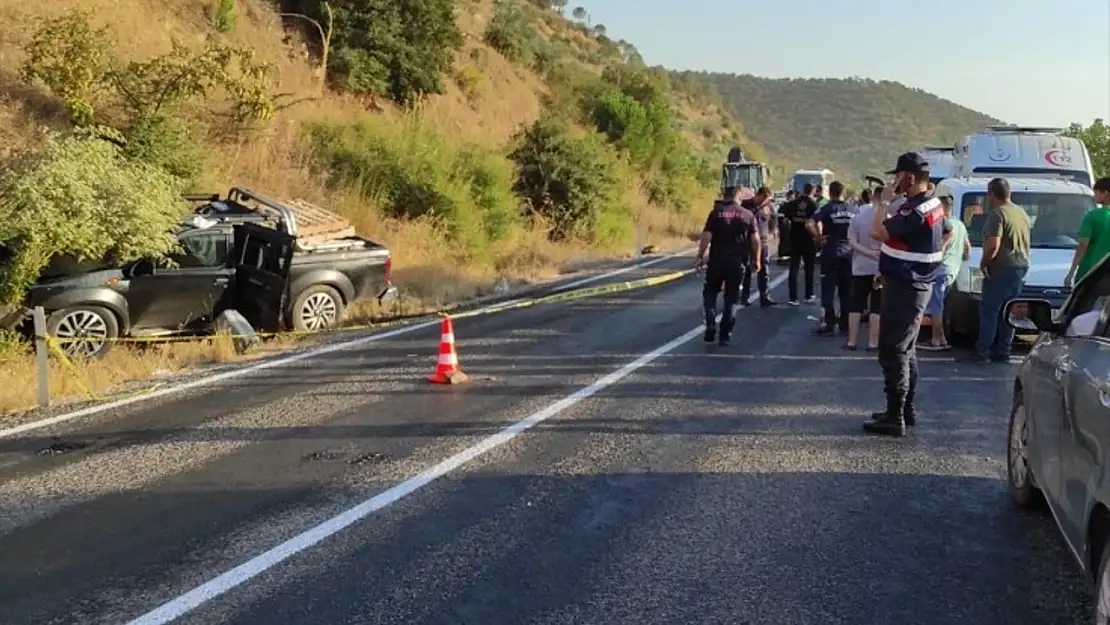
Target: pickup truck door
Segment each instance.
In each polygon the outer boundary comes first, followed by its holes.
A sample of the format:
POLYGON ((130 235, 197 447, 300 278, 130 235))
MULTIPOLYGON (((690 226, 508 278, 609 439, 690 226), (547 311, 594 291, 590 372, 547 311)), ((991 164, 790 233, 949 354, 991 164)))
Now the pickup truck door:
POLYGON ((295 237, 280 231, 251 223, 245 223, 234 226, 234 284, 229 303, 258 331, 279 331, 282 327, 282 316, 287 296, 290 272, 294 250, 295 237))
POLYGON ((175 267, 155 267, 152 273, 130 277, 127 297, 132 330, 172 330, 197 329, 209 324, 220 306, 234 273, 228 262, 230 248, 227 230, 215 229, 189 231, 181 235, 182 252, 172 256, 175 267))

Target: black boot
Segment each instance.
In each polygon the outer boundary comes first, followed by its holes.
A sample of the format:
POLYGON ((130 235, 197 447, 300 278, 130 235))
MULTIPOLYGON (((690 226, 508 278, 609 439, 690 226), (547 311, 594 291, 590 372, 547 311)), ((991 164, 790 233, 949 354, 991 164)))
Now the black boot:
MULTIPOLYGON (((903 418, 905 425, 909 428, 913 428, 916 424, 916 415, 914 407, 911 405, 907 405, 903 411, 903 418)), ((872 421, 880 420, 886 417, 887 413, 883 411, 872 413, 871 418, 872 421)))
POLYGON ((906 433, 906 424, 904 420, 904 408, 901 402, 888 401, 888 409, 884 412, 875 414, 872 419, 863 423, 863 428, 866 433, 897 437, 904 437, 906 433))
POLYGON ((705 330, 704 337, 704 342, 707 344, 711 344, 715 342, 717 335, 717 330, 715 326, 707 326, 705 330))
POLYGON ((718 342, 719 346, 728 346, 730 343, 730 338, 731 332, 735 323, 735 320, 730 320, 726 321, 722 320, 719 331, 718 342))

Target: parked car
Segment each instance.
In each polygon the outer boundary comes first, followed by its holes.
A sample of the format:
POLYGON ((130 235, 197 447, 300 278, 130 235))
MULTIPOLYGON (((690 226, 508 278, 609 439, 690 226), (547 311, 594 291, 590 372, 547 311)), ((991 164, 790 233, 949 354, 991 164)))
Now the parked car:
MULTIPOLYGON (((1010 178, 1013 202, 1021 207, 1029 214, 1031 222, 1031 265, 1021 292, 1022 297, 1048 300, 1058 309, 1071 292, 1064 284, 1078 240, 1078 232, 1084 216, 1095 207, 1092 191, 1086 186, 1063 179, 1010 178)), ((982 229, 985 216, 986 188, 990 177, 945 179, 937 187, 937 193, 948 193, 954 198, 953 215, 963 220, 967 227, 972 250, 947 296, 943 321, 946 335, 954 340, 966 343, 972 342, 978 337, 982 279, 978 268, 982 253, 982 229)), ((1025 334, 1037 332, 1027 328, 1019 332, 1025 334)))
POLYGON ((1110 624, 1110 434, 1110 264, 1104 262, 1077 284, 1059 311, 1054 313, 1055 304, 1045 299, 1021 298, 1007 303, 1006 320, 1014 328, 1042 333, 1021 365, 1014 381, 1008 436, 1008 484, 1014 500, 1022 507, 1047 506, 1087 579, 1093 583, 1097 597, 1094 623, 1110 624))
POLYGON ((156 336, 207 332, 222 309, 237 308, 256 329, 318 331, 340 325, 351 302, 374 299, 383 304, 397 295, 391 283, 391 256, 388 248, 348 232, 315 239, 298 235, 298 212, 291 206, 243 189, 232 189, 226 198, 203 196, 205 200, 176 232, 182 248, 166 264, 143 259, 121 266, 91 266, 48 271, 28 292, 25 311, 41 305, 47 312, 47 331, 58 338, 83 338, 81 342, 66 343, 69 354, 98 357, 108 349, 111 339, 122 336, 156 336), (287 267, 273 269, 287 272, 287 280, 277 318, 251 313, 252 304, 237 296, 236 280, 244 251, 235 241, 241 226, 250 224, 258 231, 273 231, 293 240, 293 253, 287 267))

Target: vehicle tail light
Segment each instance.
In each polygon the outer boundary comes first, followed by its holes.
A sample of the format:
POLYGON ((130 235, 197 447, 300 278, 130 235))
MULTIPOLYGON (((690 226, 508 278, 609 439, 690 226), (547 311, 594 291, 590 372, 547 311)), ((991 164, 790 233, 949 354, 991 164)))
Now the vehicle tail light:
POLYGON ((390 254, 385 261, 385 280, 388 284, 391 282, 392 262, 392 257, 390 254))

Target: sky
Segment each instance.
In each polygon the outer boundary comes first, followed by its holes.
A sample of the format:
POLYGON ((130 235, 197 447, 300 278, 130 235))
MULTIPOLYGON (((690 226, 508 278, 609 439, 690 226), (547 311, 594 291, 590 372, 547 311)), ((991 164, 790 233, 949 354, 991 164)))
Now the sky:
POLYGON ((1110 119, 1110 0, 933 0, 920 4, 882 0, 571 0, 567 7, 584 6, 593 24, 605 24, 609 38, 626 40, 635 45, 649 65, 774 77, 859 77, 900 81, 1013 124, 1063 127, 1074 121, 1087 125, 1096 118, 1110 119))

